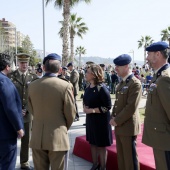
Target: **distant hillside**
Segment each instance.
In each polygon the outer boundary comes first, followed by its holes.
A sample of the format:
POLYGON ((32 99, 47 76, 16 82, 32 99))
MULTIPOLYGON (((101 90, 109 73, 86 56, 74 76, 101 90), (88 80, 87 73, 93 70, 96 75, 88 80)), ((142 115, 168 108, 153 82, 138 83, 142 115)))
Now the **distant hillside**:
MULTIPOLYGON (((82 57, 81 63, 83 64, 81 65, 86 65, 84 64, 88 61, 92 61, 97 64, 103 64, 107 65, 111 64, 112 66, 113 62, 113 59, 115 58, 105 58, 92 56, 90 57, 82 57)), ((141 66, 145 63, 142 61, 141 61, 135 60, 135 63, 138 63, 136 64, 141 66)), ((77 62, 78 61, 78 57, 76 57, 77 62)))

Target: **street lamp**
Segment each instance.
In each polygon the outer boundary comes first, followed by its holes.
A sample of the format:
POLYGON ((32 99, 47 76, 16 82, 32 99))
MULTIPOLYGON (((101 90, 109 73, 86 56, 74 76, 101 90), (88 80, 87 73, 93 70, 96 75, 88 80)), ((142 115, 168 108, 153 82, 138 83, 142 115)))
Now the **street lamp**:
POLYGON ((45 17, 44 12, 45 14, 44 9, 44 0, 42 0, 42 7, 43 21, 43 54, 44 56, 43 57, 45 58, 45 17))
POLYGON ((129 53, 132 53, 133 57, 133 67, 134 65, 134 50, 130 50, 129 53))

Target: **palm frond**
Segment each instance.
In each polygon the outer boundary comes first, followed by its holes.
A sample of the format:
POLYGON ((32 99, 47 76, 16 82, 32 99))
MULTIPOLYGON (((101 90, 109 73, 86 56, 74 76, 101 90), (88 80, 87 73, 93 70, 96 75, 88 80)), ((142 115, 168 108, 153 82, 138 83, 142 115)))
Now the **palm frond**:
POLYGON ((64 4, 63 0, 45 0, 45 4, 46 6, 50 3, 54 1, 54 7, 57 8, 61 9, 63 6, 63 2, 64 4))

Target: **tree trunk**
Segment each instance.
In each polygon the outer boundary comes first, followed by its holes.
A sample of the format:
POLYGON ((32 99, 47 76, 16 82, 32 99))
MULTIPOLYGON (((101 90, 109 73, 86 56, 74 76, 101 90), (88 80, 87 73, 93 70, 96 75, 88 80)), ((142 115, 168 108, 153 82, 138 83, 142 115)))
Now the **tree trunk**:
POLYGON ((79 55, 79 70, 81 66, 81 52, 79 55))
POLYGON ((71 35, 70 40, 70 50, 71 48, 70 59, 73 63, 74 61, 74 37, 75 36, 71 35))
POLYGON ((145 51, 146 47, 146 44, 144 47, 144 64, 146 64, 146 49, 145 51))
POLYGON ((65 66, 67 65, 69 56, 69 27, 70 11, 70 0, 64 0, 63 11, 64 22, 63 23, 63 44, 62 59, 62 65, 65 66))

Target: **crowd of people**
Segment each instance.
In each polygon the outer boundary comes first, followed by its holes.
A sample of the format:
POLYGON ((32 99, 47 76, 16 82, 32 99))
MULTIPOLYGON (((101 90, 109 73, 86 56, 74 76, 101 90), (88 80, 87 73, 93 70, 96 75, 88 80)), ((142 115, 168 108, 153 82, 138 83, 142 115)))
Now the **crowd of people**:
POLYGON ((67 158, 70 147, 68 135, 68 131, 74 121, 79 121, 80 118, 76 99, 79 91, 84 91, 83 100, 83 110, 86 115, 86 139, 90 145, 93 164, 90 170, 106 170, 107 152, 106 147, 112 145, 113 141, 112 130, 113 125, 115 128, 116 146, 117 150, 118 170, 139 170, 140 168, 136 146, 137 135, 141 132, 141 125, 139 111, 138 109, 141 96, 147 93, 147 98, 142 142, 147 145, 153 148, 156 170, 170 170, 170 147, 169 143, 170 135, 170 110, 169 106, 170 90, 170 67, 168 63, 168 45, 164 42, 158 42, 152 44, 146 48, 148 63, 141 68, 136 64, 131 64, 132 58, 127 54, 123 54, 117 57, 113 60, 114 66, 107 67, 103 64, 96 64, 92 62, 87 62, 84 68, 76 68, 73 62, 68 63, 67 66, 61 66, 61 57, 54 53, 47 55, 44 59, 42 64, 37 64, 36 70, 29 70, 29 63, 30 55, 22 53, 17 54, 18 68, 11 72, 11 59, 9 55, 0 53, 0 157, 0 170, 11 170, 15 169, 17 146, 17 138, 21 138, 20 164, 20 168, 28 170, 34 169, 39 170, 68 170, 67 158), (32 148, 32 152, 34 168, 29 165, 29 147, 32 148), (112 108, 111 94, 115 94, 115 100, 112 108))

